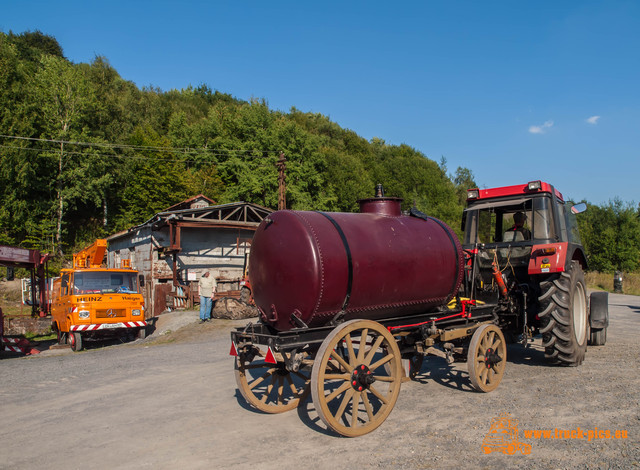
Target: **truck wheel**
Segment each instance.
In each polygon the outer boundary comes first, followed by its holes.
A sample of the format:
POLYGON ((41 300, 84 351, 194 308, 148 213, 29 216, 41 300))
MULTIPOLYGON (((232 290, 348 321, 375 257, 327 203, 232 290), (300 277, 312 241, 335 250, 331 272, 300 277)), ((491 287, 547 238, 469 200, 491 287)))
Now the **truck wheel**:
POLYGON ((59 325, 56 322, 53 327, 57 335, 57 344, 62 345, 66 344, 67 342, 67 334, 63 332, 60 331, 59 325))
POLYGON ((545 357, 554 363, 571 366, 579 366, 584 360, 589 333, 588 322, 588 303, 583 271, 578 261, 571 261, 568 272, 564 272, 545 281, 540 284, 542 293, 539 298, 540 308, 538 315, 541 320, 541 332, 543 336, 543 345, 545 349, 545 357))
POLYGON ((78 332, 72 332, 74 333, 69 332, 69 343, 71 348, 73 352, 81 351, 83 347, 83 343, 81 334, 78 332))

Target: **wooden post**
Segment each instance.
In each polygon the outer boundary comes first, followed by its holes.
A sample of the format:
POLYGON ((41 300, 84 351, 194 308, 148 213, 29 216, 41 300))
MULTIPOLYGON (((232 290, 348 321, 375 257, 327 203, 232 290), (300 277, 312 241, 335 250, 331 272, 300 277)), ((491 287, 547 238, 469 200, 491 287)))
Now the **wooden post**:
POLYGON ((278 169, 278 210, 286 210, 286 188, 285 181, 286 177, 285 173, 286 167, 286 159, 283 152, 280 152, 280 157, 276 165, 278 169))

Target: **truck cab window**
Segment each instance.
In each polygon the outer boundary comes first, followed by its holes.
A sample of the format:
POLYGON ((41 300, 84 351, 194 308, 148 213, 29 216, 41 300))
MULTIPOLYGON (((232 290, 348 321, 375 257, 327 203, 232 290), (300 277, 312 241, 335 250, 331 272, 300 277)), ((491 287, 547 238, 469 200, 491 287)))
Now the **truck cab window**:
POLYGON ((62 276, 61 281, 61 295, 64 296, 69 295, 69 276, 70 275, 66 274, 62 276))

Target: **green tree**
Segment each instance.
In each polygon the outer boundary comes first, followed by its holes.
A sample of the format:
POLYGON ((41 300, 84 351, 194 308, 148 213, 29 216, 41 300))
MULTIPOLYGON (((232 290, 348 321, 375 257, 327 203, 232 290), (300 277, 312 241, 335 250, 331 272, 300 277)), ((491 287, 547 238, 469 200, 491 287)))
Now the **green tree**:
POLYGON ((186 179, 190 175, 185 170, 185 165, 179 158, 171 153, 168 139, 158 134, 149 126, 136 128, 130 138, 129 144, 137 148, 128 152, 120 160, 123 167, 120 177, 120 203, 116 217, 115 228, 120 230, 143 223, 155 214, 190 196, 186 179), (149 150, 138 150, 143 147, 149 147, 149 150))
POLYGON ((77 173, 77 164, 80 159, 74 158, 65 148, 65 142, 75 139, 79 140, 86 136, 83 131, 84 115, 93 99, 88 81, 81 69, 58 57, 48 55, 41 58, 42 68, 35 77, 34 99, 40 104, 42 123, 41 138, 56 140, 58 147, 55 154, 47 153, 42 156, 57 159, 55 170, 49 174, 56 174, 55 184, 56 240, 56 250, 60 255, 64 254, 62 241, 65 210, 68 200, 83 190, 79 187, 85 182, 74 177, 77 173))
POLYGON ((475 181, 475 179, 471 170, 467 168, 462 167, 458 167, 453 178, 454 185, 455 185, 458 196, 458 200, 459 204, 464 205, 466 204, 467 196, 467 190, 469 189, 478 188, 478 185, 475 181))
POLYGON ((578 216, 581 237, 588 255, 590 269, 606 272, 613 272, 614 270, 635 271, 640 268, 640 218, 634 205, 622 202, 618 197, 601 207, 590 205, 587 212, 578 216))

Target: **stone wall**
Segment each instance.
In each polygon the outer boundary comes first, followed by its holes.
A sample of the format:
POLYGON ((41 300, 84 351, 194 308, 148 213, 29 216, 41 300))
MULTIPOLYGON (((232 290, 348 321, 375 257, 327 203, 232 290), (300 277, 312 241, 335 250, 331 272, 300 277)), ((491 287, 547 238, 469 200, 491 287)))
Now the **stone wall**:
POLYGON ((51 318, 35 318, 23 316, 18 317, 4 317, 4 333, 6 336, 19 335, 23 335, 29 332, 34 333, 39 335, 48 334, 51 332, 51 318))

